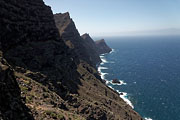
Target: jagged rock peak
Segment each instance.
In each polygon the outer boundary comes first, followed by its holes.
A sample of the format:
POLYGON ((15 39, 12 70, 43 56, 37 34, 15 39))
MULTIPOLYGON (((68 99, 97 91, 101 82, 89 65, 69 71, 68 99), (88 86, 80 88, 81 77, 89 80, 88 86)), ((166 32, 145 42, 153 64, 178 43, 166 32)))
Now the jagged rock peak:
POLYGON ((80 35, 75 25, 75 24, 71 18, 69 13, 67 12, 65 13, 60 13, 54 14, 54 18, 56 25, 56 26, 58 29, 61 36, 62 37, 70 35, 72 35, 76 34, 77 36, 81 36, 80 35))
POLYGON ((99 54, 102 54, 111 52, 112 50, 106 43, 104 39, 99 40, 95 41, 96 45, 98 49, 99 50, 97 50, 99 54))
POLYGON ((97 39, 96 44, 101 43, 103 43, 104 42, 105 44, 105 40, 103 39, 99 40, 98 41, 97 39))
POLYGON ((82 38, 86 38, 90 37, 89 33, 83 33, 85 34, 81 35, 82 38))
POLYGON ((63 17, 67 19, 71 19, 70 16, 69 12, 64 12, 66 13, 57 13, 53 15, 56 16, 63 17))
POLYGON ((83 34, 81 37, 83 40, 83 42, 82 40, 83 44, 86 48, 88 52, 90 57, 90 61, 94 61, 93 62, 95 66, 96 64, 101 62, 99 55, 97 51, 97 49, 96 45, 94 41, 90 36, 88 33, 83 34))
POLYGON ((80 36, 84 39, 82 40, 85 40, 93 42, 93 44, 95 44, 93 39, 92 39, 88 33, 86 33, 80 36))
POLYGON ((72 19, 67 15, 68 13, 63 14, 59 13, 61 14, 55 14, 54 16, 55 22, 60 34, 60 36, 64 41, 69 48, 71 48, 71 50, 76 52, 80 59, 85 61, 93 66, 100 62, 100 59, 98 54, 97 53, 95 48, 96 46, 94 42, 89 35, 84 35, 89 37, 84 37, 83 39, 82 35, 81 37, 72 19))
POLYGON ((81 36, 83 39, 84 40, 88 41, 95 45, 95 42, 94 41, 88 33, 86 33, 81 36))

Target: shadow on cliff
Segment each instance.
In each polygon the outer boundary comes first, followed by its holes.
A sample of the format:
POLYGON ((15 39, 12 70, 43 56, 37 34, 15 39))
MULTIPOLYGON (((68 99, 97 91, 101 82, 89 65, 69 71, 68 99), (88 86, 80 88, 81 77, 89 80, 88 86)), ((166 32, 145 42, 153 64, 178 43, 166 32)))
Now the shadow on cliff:
POLYGON ((40 83, 46 86, 51 90, 55 92, 59 95, 65 100, 69 92, 70 93, 77 93, 78 87, 81 83, 79 79, 80 75, 77 71, 77 66, 80 62, 75 53, 69 49, 66 45, 61 42, 56 41, 52 40, 53 41, 33 42, 29 42, 25 44, 21 45, 17 45, 17 46, 5 52, 4 56, 8 61, 14 68, 18 68, 15 66, 22 67, 15 70, 21 72, 27 76, 40 83), (27 70, 31 70, 28 73, 27 70))
POLYGON ((21 92, 19 87, 12 70, 11 69, 6 62, 1 56, 0 59, 0 119, 7 120, 17 119, 20 120, 32 120, 34 119, 32 115, 29 113, 31 113, 30 111, 25 105, 21 97, 21 92))
POLYGON ((6 0, 0 0, 0 11, 1 9, 0 15, 1 19, 0 20, 0 34, 1 32, 0 39, 1 45, 3 50, 3 54, 5 58, 12 67, 18 72, 20 72, 31 78, 44 85, 64 98, 69 92, 73 93, 77 93, 78 85, 81 84, 79 79, 79 75, 76 69, 78 63, 77 56, 65 45, 64 41, 60 39, 60 36, 55 24, 53 14, 50 7, 44 4, 43 0, 37 0, 33 1, 33 0, 28 1, 28 0, 23 1, 19 0, 18 2, 11 0, 7 2, 6 0), (21 70, 23 69, 30 70, 29 72, 21 70), (16 69, 18 65, 22 69, 16 69), (13 8, 10 11, 9 8, 13 8))

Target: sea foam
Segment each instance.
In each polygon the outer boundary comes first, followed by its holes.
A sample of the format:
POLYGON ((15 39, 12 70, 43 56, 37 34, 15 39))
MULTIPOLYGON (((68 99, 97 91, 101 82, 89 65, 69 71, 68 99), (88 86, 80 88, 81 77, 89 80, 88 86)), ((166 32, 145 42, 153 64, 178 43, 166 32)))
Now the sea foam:
POLYGON ((129 95, 125 92, 121 92, 119 90, 115 90, 121 95, 119 96, 130 106, 134 109, 134 107, 131 101, 127 98, 128 96, 129 95), (122 93, 122 96, 121 94, 122 93))
MULTIPOLYGON (((102 62, 100 64, 98 68, 98 72, 101 74, 101 78, 104 80, 106 80, 106 84, 112 83, 110 84, 113 85, 124 85, 128 84, 126 83, 122 80, 120 80, 121 83, 120 84, 114 83, 113 84, 111 79, 111 81, 105 79, 105 75, 109 74, 107 73, 103 73, 102 70, 105 69, 109 69, 106 67, 100 66, 106 63, 115 63, 113 62, 108 62, 105 57, 104 55, 106 54, 101 54, 100 57, 102 62)), ((128 94, 124 92, 119 92, 121 91, 117 90, 116 91, 120 94, 120 97, 129 105, 134 109, 134 107, 131 101, 127 98, 128 96, 128 94), (119 93, 124 93, 122 95, 119 93)), ((108 87, 114 90, 116 89, 113 88, 112 86, 108 85, 107 84, 108 87)), ((116 50, 112 49, 112 52, 111 50, 110 54, 114 52, 116 50)), ((146 120, 150 120, 152 119, 148 119, 146 120)))
POLYGON ((108 63, 104 56, 100 56, 100 58, 103 64, 104 63, 108 63))
POLYGON ((100 66, 100 67, 97 68, 101 70, 103 69, 107 69, 109 68, 105 67, 100 66))
POLYGON ((109 73, 104 73, 103 74, 102 69, 109 69, 107 67, 103 67, 99 66, 98 69, 99 74, 100 72, 101 79, 106 80, 105 78, 105 74, 106 75, 109 73))
POLYGON ((107 80, 105 78, 105 75, 109 74, 107 73, 102 73, 101 71, 100 75, 101 73, 101 77, 103 80, 107 80))
POLYGON ((109 54, 113 53, 114 52, 116 51, 113 49, 112 50, 109 54))
POLYGON ((108 81, 113 85, 127 85, 127 82, 126 84, 123 80, 119 80, 120 83, 112 83, 112 79, 111 81, 108 81))
POLYGON ((154 120, 150 118, 149 118, 145 118, 145 120, 154 120))

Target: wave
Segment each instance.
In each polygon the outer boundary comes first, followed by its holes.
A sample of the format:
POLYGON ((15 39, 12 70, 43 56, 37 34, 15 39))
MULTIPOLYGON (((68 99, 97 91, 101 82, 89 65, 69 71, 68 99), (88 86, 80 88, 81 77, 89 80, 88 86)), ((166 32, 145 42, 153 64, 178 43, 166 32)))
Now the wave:
POLYGON ((120 97, 129 105, 134 109, 134 107, 131 101, 127 98, 128 96, 129 95, 125 92, 120 92, 119 90, 115 90, 120 94, 120 97))
POLYGON ((103 53, 105 54, 100 54, 103 56, 109 53, 103 53))
POLYGON ((100 65, 104 65, 103 61, 102 63, 101 61, 100 65))
POLYGON ((154 120, 150 118, 149 118, 145 118, 145 120, 154 120))
POLYGON ((107 86, 110 88, 113 90, 115 89, 111 86, 107 86))
POLYGON ((101 71, 100 75, 101 73, 101 77, 103 80, 107 80, 105 78, 105 75, 109 74, 107 73, 102 73, 101 71))
MULTIPOLYGON (((120 82, 120 84, 116 83, 112 83, 112 80, 109 80, 105 79, 105 76, 109 73, 103 73, 102 70, 107 69, 109 68, 102 66, 103 65, 106 63, 111 63, 111 64, 116 62, 111 61, 107 61, 105 57, 105 56, 107 53, 104 54, 101 54, 100 57, 101 61, 102 61, 98 67, 98 72, 100 73, 101 79, 105 80, 106 82, 107 87, 109 87, 109 88, 118 92, 120 97, 133 109, 134 109, 134 107, 132 103, 128 98, 128 93, 124 92, 120 92, 119 90, 115 90, 112 85, 127 85, 127 82, 126 84, 123 80, 119 80, 120 82)), ((148 117, 145 117, 144 120, 154 120, 148 117)), ((112 51, 108 54, 112 54, 111 53, 115 52, 115 51, 113 48, 112 51)), ((136 82, 132 82, 135 84, 136 84, 136 82)))
MULTIPOLYGON (((111 81, 106 80, 106 85, 109 86, 107 84, 111 83, 109 82, 111 81)), ((111 86, 111 88, 112 88, 112 87, 111 86)))
POLYGON ((100 72, 101 79, 106 80, 105 78, 105 74, 106 75, 109 73, 104 73, 103 74, 102 69, 109 69, 107 67, 103 67, 99 66, 98 69, 99 74, 100 72))
POLYGON ((108 62, 105 58, 104 56, 100 56, 101 61, 104 63, 108 63, 108 62))
MULTIPOLYGON (((104 65, 106 63, 116 63, 112 61, 107 61, 105 57, 105 55, 109 53, 105 53, 105 54, 101 54, 100 57, 100 58, 102 62, 101 61, 100 65, 104 65)), ((113 48, 112 51, 108 54, 110 54, 114 52, 115 50, 113 48)))
POLYGON ((101 70, 103 69, 107 69, 109 68, 105 67, 100 66, 100 67, 97 68, 101 70))
MULTIPOLYGON (((102 69, 109 69, 106 67, 100 66, 106 63, 115 63, 113 62, 108 62, 105 57, 105 56, 107 53, 104 54, 101 54, 100 57, 102 61, 98 67, 98 72, 100 73, 101 77, 101 79, 105 80, 107 85, 108 87, 114 90, 115 90, 112 86, 108 85, 110 83, 113 85, 124 85, 128 84, 126 83, 122 80, 120 80, 121 83, 120 84, 114 83, 112 83, 112 80, 110 81, 106 79, 105 79, 105 75, 109 74, 108 73, 104 73, 103 74, 102 69)), ((124 92, 120 92, 119 90, 116 90, 120 95, 121 98, 129 105, 134 109, 134 107, 131 101, 127 98, 128 96, 128 94, 124 92)), ((112 49, 112 52, 111 50, 110 54, 114 52, 116 50, 112 49)))
POLYGON ((112 50, 109 54, 113 53, 114 52, 116 51, 113 49, 112 50))

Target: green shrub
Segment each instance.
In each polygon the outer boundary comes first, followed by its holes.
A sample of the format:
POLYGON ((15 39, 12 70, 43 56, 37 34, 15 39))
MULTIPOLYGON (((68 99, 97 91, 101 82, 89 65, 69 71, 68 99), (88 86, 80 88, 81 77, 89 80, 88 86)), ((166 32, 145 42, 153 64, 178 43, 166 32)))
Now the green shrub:
POLYGON ((21 91, 23 92, 27 92, 28 90, 28 88, 24 86, 20 86, 21 91))
POLYGON ((33 101, 33 96, 31 94, 30 96, 26 96, 26 102, 29 103, 33 101))
POLYGON ((58 114, 57 117, 57 118, 61 120, 65 120, 64 116, 62 114, 58 114))

